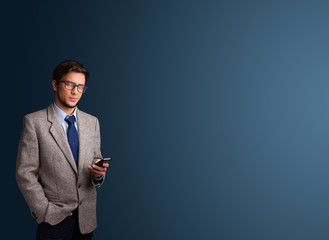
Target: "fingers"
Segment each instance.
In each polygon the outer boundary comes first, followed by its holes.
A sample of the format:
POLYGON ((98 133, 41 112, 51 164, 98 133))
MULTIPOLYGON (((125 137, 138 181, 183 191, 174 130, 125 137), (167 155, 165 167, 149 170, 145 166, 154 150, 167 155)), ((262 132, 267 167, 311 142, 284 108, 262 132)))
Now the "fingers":
POLYGON ((93 162, 96 163, 100 161, 102 159, 100 158, 97 159, 93 162))
POLYGON ((104 175, 106 171, 100 171, 95 169, 91 166, 88 166, 88 169, 91 174, 96 177, 100 177, 104 175))
POLYGON ((107 163, 103 163, 102 167, 103 165, 103 169, 104 167, 105 169, 109 167, 109 164, 107 163))
MULTIPOLYGON (((98 165, 93 164, 90 166, 88 166, 88 169, 91 174, 96 177, 100 177, 104 175, 106 173, 107 169, 109 166, 109 164, 107 163, 103 163, 102 167, 100 166, 96 166, 98 165)), ((100 161, 102 159, 98 159, 93 163, 96 163, 100 161)))
POLYGON ((106 172, 107 171, 107 167, 109 167, 109 164, 107 163, 103 163, 102 167, 100 166, 98 166, 94 164, 93 163, 92 168, 96 169, 94 170, 102 171, 106 172))
POLYGON ((106 168, 98 167, 93 165, 92 167, 91 165, 92 170, 97 173, 100 173, 105 174, 107 170, 106 168))

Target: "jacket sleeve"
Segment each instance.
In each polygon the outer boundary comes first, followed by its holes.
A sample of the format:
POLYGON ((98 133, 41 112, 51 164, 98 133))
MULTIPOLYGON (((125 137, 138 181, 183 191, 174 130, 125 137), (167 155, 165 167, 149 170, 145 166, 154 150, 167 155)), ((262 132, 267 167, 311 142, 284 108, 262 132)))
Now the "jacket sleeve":
MULTIPOLYGON (((100 128, 98 119, 96 118, 95 134, 95 138, 94 143, 95 141, 94 150, 94 159, 98 158, 102 158, 101 149, 101 143, 100 128)), ((103 175, 103 177, 101 179, 97 180, 93 177, 91 175, 92 182, 94 186, 100 187, 103 183, 105 179, 105 175, 103 175)))
POLYGON ((23 128, 19 144, 16 165, 16 179, 18 186, 24 197, 30 209, 32 215, 39 223, 43 221, 49 204, 42 187, 38 181, 39 157, 39 153, 38 140, 37 136, 32 120, 26 115, 23 120, 23 128))

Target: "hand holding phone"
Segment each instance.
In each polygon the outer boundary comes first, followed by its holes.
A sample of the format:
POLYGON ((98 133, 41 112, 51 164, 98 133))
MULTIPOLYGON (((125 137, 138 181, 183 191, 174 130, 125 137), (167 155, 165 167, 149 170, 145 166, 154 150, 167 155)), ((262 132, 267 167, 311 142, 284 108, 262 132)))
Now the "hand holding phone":
POLYGON ((103 167, 103 163, 108 163, 113 159, 111 158, 102 158, 101 160, 93 164, 97 166, 103 167))

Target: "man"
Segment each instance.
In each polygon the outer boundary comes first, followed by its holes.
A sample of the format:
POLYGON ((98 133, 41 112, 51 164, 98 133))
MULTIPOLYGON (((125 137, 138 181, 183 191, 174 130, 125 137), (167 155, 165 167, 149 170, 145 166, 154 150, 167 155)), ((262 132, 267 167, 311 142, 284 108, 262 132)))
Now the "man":
POLYGON ((75 61, 68 60, 60 63, 53 72, 52 86, 55 93, 55 101, 46 109, 26 115, 23 120, 23 128, 19 145, 16 169, 16 175, 17 183, 30 209, 32 215, 38 223, 37 240, 56 239, 68 240, 73 239, 92 239, 93 232, 96 227, 96 188, 103 184, 108 163, 103 163, 101 167, 95 165, 102 157, 100 149, 100 136, 99 123, 97 118, 81 111, 76 106, 86 89, 85 84, 89 76, 87 69, 81 64, 75 61))

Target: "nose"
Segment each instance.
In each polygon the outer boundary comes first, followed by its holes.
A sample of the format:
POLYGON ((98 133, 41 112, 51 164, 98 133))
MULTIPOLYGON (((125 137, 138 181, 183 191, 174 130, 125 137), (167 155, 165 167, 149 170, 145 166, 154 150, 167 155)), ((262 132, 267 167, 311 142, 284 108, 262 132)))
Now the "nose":
POLYGON ((73 86, 75 87, 71 90, 71 93, 76 94, 78 94, 77 86, 73 86))

